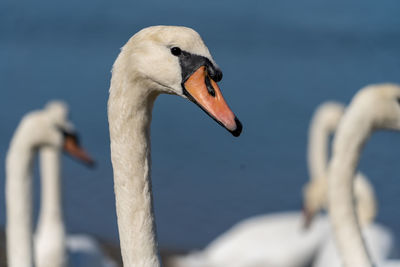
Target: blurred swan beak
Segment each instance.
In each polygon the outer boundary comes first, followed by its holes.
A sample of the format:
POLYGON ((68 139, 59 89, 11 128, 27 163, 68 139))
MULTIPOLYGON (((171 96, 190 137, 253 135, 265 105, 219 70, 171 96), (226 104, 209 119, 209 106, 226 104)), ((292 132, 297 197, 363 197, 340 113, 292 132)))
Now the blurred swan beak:
POLYGON ((63 149, 70 155, 83 163, 89 167, 94 167, 95 163, 95 162, 89 155, 79 144, 78 139, 75 135, 69 134, 64 136, 64 144, 63 149))
POLYGON ((310 211, 306 208, 304 206, 303 211, 303 216, 304 220, 303 223, 303 227, 305 230, 309 229, 312 223, 314 215, 314 213, 310 211))
POLYGON ((183 84, 184 93, 188 98, 188 99, 195 103, 207 113, 211 117, 230 132, 236 137, 240 135, 242 130, 242 125, 231 110, 224 99, 220 90, 216 82, 209 77, 205 66, 200 66, 183 84))

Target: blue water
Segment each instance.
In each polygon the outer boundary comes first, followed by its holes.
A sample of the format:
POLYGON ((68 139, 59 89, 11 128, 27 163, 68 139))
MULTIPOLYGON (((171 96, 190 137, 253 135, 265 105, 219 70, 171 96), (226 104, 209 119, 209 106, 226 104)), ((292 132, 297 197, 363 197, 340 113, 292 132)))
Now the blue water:
MULTIPOLYGON (((156 101, 152 127, 153 182, 154 200, 159 241, 162 247, 187 248, 201 248, 237 221, 253 215, 301 208, 301 187, 308 179, 305 156, 308 124, 314 108, 323 101, 332 99, 348 103, 357 90, 367 84, 390 81, 400 83, 400 4, 399 0, 383 1, 329 1, 325 0, 289 1, 250 1, 206 0, 199 2, 179 1, 77 1, 20 1, 2 0, 0 4, 0 139, 0 161, 4 162, 9 140, 21 117, 30 110, 40 108, 50 99, 63 99, 70 104, 72 119, 81 133, 83 143, 98 161, 98 168, 90 171, 66 157, 63 171, 67 228, 69 232, 84 232, 114 240, 118 239, 115 211, 106 108, 111 67, 122 45, 136 32, 145 26, 161 24, 190 26, 197 30, 202 36, 224 73, 224 78, 220 85, 229 104, 243 123, 244 131, 240 138, 234 138, 194 105, 183 99, 173 96, 162 96, 156 101)), ((373 135, 362 156, 360 168, 371 180, 376 189, 380 206, 378 221, 389 226, 400 239, 400 214, 396 205, 400 202, 400 134, 383 132, 373 135)), ((4 225, 4 175, 0 175, 0 225, 4 225)), ((0 164, 0 173, 4 174, 4 165, 0 164)))

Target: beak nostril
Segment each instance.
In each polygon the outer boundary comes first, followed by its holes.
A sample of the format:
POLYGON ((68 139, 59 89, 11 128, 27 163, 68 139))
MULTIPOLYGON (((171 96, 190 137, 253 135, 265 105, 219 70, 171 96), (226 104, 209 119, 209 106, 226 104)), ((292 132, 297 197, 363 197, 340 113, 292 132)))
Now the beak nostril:
POLYGON ((205 83, 209 94, 213 97, 215 97, 216 94, 214 89, 211 83, 210 79, 208 75, 206 75, 205 78, 205 83))
POLYGON ((207 66, 207 71, 209 76, 216 82, 218 82, 222 80, 222 71, 212 66, 207 66))

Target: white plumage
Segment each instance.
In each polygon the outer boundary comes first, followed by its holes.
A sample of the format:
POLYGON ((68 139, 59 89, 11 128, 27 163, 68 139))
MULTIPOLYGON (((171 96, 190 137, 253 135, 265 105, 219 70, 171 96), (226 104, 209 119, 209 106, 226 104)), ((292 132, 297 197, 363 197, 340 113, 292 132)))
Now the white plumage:
POLYGON ((13 137, 7 157, 7 183, 6 187, 7 201, 7 249, 8 267, 63 267, 68 266, 103 267, 109 267, 113 266, 110 260, 103 255, 95 240, 86 236, 72 235, 67 237, 63 217, 61 186, 61 152, 63 148, 88 164, 92 163, 91 159, 78 145, 75 139, 73 126, 68 120, 68 110, 66 104, 58 101, 53 101, 46 105, 45 109, 31 112, 23 118, 13 137), (35 235, 33 235, 32 222, 32 175, 33 161, 38 150, 40 154, 41 194, 41 204, 38 224, 35 235))
POLYGON ((234 226, 229 230, 214 240, 203 250, 198 252, 194 252, 186 256, 171 259, 171 266, 184 267, 221 267, 225 266, 238 267, 288 267, 307 266, 312 260, 319 247, 321 246, 328 231, 328 223, 326 218, 322 216, 317 216, 311 228, 306 230, 303 226, 303 214, 300 212, 283 212, 269 215, 258 216, 244 220, 234 226))
MULTIPOLYGON (((332 223, 335 239, 342 262, 347 267, 370 267, 374 266, 373 262, 378 262, 378 266, 384 266, 384 260, 374 257, 375 252, 371 246, 370 251, 364 240, 368 241, 368 237, 363 238, 359 222, 356 215, 354 202, 353 183, 353 179, 359 159, 362 148, 370 135, 374 130, 381 129, 385 129, 400 130, 400 87, 392 84, 384 84, 380 85, 371 85, 359 91, 354 97, 341 121, 334 139, 333 148, 333 153, 329 168, 329 213, 332 223)), ((378 240, 385 240, 385 235, 379 234, 378 240)), ((387 249, 386 245, 376 249, 379 251, 387 249)), ((387 244, 391 242, 383 242, 383 244, 387 244)), ((370 241, 373 244, 377 241, 370 241)))
MULTIPOLYGON (((319 253, 323 244, 330 238, 328 222, 325 216, 319 216, 309 229, 303 228, 305 219, 303 212, 283 212, 257 216, 244 220, 237 224, 210 243, 204 250, 191 253, 185 256, 177 256, 171 259, 171 266, 184 267, 206 267, 211 266, 215 267, 232 266, 238 267, 255 266, 295 267, 306 266, 312 262, 315 256, 320 257, 319 253)), ((316 109, 310 124, 308 153, 308 166, 310 173, 310 182, 306 184, 304 192, 304 207, 312 217, 327 206, 327 174, 329 137, 334 133, 344 112, 344 106, 336 102, 325 102, 316 109)), ((367 225, 375 216, 375 195, 372 187, 363 175, 358 173, 356 187, 358 208, 363 222, 367 225)), ((325 251, 323 261, 331 256, 335 257, 325 251)))
POLYGON ((150 127, 153 107, 155 100, 160 93, 175 94, 193 101, 234 135, 239 136, 241 129, 241 125, 227 105, 216 83, 221 79, 222 75, 198 33, 189 28, 169 26, 154 26, 142 30, 133 36, 122 49, 113 66, 108 105, 108 115, 111 145, 111 156, 114 174, 114 185, 119 232, 122 256, 125 267, 159 267, 160 263, 157 254, 158 249, 156 243, 150 175, 151 169, 150 127))

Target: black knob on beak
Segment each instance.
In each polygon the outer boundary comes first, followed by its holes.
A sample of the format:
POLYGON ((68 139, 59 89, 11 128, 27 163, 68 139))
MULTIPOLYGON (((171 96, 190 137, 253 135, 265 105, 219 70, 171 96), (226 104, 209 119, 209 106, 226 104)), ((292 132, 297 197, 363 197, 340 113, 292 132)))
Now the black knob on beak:
POLYGON ((211 66, 209 65, 208 67, 207 65, 207 70, 210 77, 216 82, 217 82, 221 81, 223 76, 222 71, 218 69, 211 65, 211 66))
POLYGON ((215 75, 216 76, 212 77, 215 82, 218 82, 222 80, 223 75, 221 70, 217 69, 215 73, 215 75))

